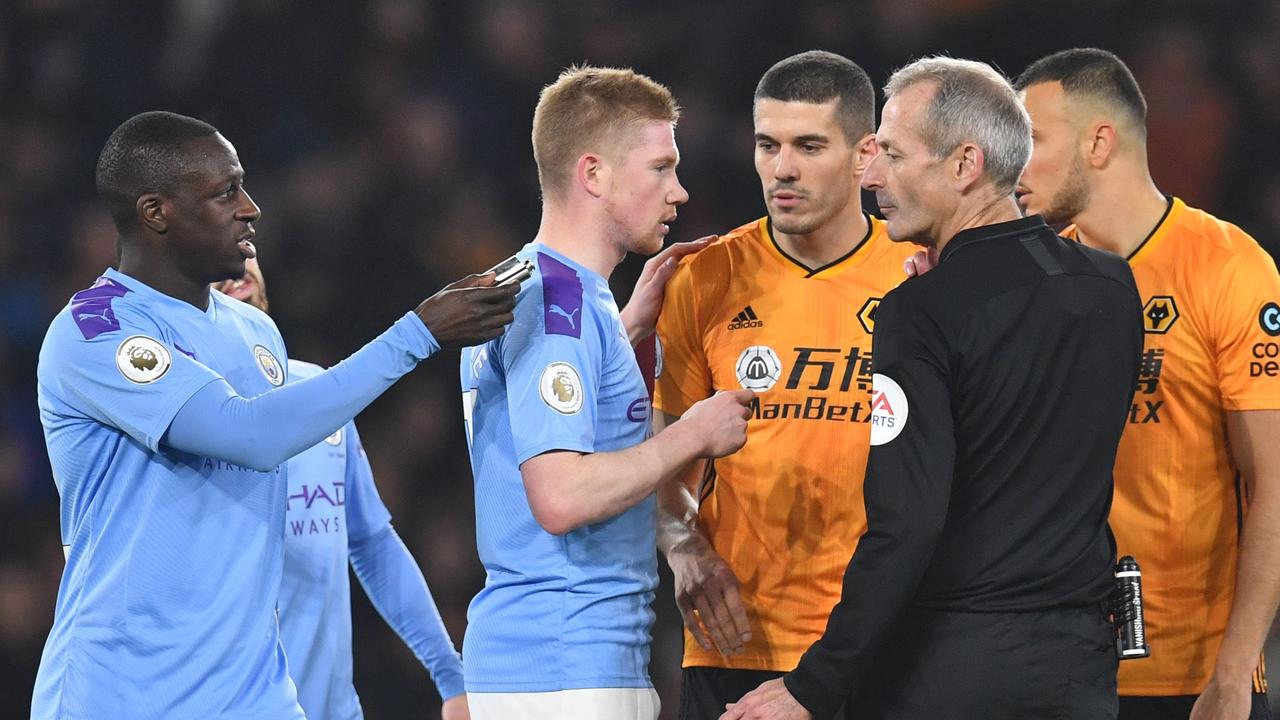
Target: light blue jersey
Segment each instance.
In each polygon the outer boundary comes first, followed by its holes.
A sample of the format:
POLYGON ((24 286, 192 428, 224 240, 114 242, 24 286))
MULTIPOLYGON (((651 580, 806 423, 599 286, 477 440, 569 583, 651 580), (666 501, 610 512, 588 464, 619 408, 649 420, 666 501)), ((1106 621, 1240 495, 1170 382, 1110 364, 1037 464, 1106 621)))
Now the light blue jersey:
POLYGON ((467 692, 536 692, 568 689, 649 687, 648 666, 653 593, 656 585, 655 500, 652 496, 616 517, 557 536, 548 533, 533 519, 518 465, 543 452, 563 450, 587 453, 622 450, 640 444, 648 435, 649 407, 645 386, 608 284, 601 276, 540 244, 529 244, 517 256, 533 261, 536 270, 519 291, 514 322, 504 336, 462 352, 461 377, 475 486, 478 549, 487 583, 470 605, 463 653, 467 692))
POLYGON ((34 688, 33 719, 119 718, 302 718, 278 638, 275 608, 280 584, 286 480, 280 471, 261 472, 159 446, 170 422, 193 394, 222 377, 242 396, 253 397, 285 383, 285 346, 272 321, 260 311, 213 291, 206 311, 164 294, 110 269, 89 289, 78 293, 53 320, 41 350, 38 369, 38 402, 54 477, 61 496, 61 533, 68 553, 51 628, 34 688))
MULTIPOLYGON (((369 597, 432 673, 444 699, 462 692, 462 668, 417 566, 390 527, 391 516, 381 500, 354 422, 349 423, 321 442, 288 461, 288 492, 286 506, 284 576, 279 600, 281 636, 301 704, 309 720, 357 720, 363 713, 353 684, 350 585, 347 569, 349 554, 369 597), (367 564, 358 562, 363 553, 369 556, 367 564)), ((300 380, 323 372, 317 365, 289 360, 289 381, 300 380)))

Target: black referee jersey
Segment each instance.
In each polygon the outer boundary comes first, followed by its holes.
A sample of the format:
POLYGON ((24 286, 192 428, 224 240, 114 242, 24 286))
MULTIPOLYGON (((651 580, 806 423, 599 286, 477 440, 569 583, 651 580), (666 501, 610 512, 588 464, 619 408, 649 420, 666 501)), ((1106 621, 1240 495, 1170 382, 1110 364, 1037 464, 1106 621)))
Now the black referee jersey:
POLYGON ((845 574, 842 599, 833 610, 825 635, 806 652, 796 670, 784 677, 789 691, 817 717, 829 717, 847 695, 859 691, 910 613, 1024 613, 1099 605, 1109 594, 1116 548, 1107 523, 1112 494, 1112 468, 1131 400, 1142 344, 1141 304, 1132 273, 1122 258, 1059 238, 1038 216, 962 231, 944 247, 936 268, 888 293, 876 312, 872 441, 865 482, 868 527, 845 574))

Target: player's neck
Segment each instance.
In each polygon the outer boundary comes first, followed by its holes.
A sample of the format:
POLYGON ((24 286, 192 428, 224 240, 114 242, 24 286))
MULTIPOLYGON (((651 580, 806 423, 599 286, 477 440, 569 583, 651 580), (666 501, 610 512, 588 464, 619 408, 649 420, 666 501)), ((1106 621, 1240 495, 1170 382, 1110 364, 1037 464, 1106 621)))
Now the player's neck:
POLYGON ((856 200, 849 203, 841 213, 820 227, 807 234, 788 234, 778 229, 771 219, 770 228, 773 237, 786 255, 811 269, 822 268, 849 254, 868 236, 869 222, 862 210, 861 203, 856 200))
POLYGON ((1114 175, 1092 187, 1088 208, 1074 218, 1080 241, 1090 246, 1108 251, 1127 258, 1151 235, 1168 210, 1168 200, 1156 187, 1144 165, 1140 171, 1114 175))
POLYGON ((119 271, 161 293, 192 305, 202 311, 208 309, 210 294, 208 282, 196 282, 184 276, 176 267, 144 249, 135 247, 128 243, 122 243, 119 271))
POLYGON ((562 208, 544 207, 542 219, 534 241, 543 245, 596 273, 607 280, 616 267, 626 254, 609 242, 603 228, 590 217, 580 217, 562 208))

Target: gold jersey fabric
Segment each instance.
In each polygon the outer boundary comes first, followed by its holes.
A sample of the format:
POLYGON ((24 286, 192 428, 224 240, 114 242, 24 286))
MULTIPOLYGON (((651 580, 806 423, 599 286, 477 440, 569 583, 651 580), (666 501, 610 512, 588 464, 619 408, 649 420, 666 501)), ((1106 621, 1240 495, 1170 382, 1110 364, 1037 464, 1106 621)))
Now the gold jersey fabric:
POLYGON ((862 487, 869 443, 872 332, 878 300, 905 278, 902 265, 916 247, 889 241, 882 222, 868 215, 869 232, 849 255, 813 272, 786 256, 771 236, 767 217, 740 227, 682 263, 668 286, 658 329, 661 360, 655 392, 655 409, 676 417, 717 390, 745 387, 759 392, 744 449, 718 461, 697 488, 700 527, 739 578, 753 636, 744 653, 729 657, 704 650, 685 632, 684 666, 790 671, 807 648, 823 634, 831 610, 840 597, 843 574, 866 523, 862 487))
MULTIPOLYGON (((1149 658, 1121 662, 1119 679, 1121 695, 1185 695, 1201 693, 1210 678, 1233 602, 1241 524, 1248 502, 1226 435, 1225 412, 1280 409, 1280 276, 1271 257, 1244 231, 1174 198, 1159 225, 1129 259, 1144 305, 1145 346, 1128 423, 1119 447, 1115 472, 1116 487, 1110 519, 1120 555, 1133 555, 1141 565, 1149 658)), ((1266 690, 1261 661, 1254 678, 1255 691, 1266 690)), ((1063 233, 1076 238, 1074 226, 1063 233)))

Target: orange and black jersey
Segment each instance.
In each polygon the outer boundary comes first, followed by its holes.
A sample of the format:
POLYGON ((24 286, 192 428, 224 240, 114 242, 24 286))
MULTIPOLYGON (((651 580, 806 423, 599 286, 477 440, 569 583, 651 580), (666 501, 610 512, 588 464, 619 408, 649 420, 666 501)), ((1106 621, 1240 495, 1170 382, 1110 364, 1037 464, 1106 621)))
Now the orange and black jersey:
MULTIPOLYGON (((844 697, 860 689, 882 658, 880 654, 907 611, 1024 613, 1101 604, 1110 594, 1115 548, 1107 526, 1116 449, 1127 416, 1142 343, 1140 304, 1131 272, 1120 258, 1061 239, 1036 216, 960 232, 945 247, 936 268, 888 293, 878 308, 869 457, 864 489, 868 527, 844 576, 843 594, 822 637, 784 680, 790 692, 816 717, 830 717, 844 697)), ((1110 634, 1104 626, 1099 642, 1106 647, 1110 634)), ((1022 642, 1045 644, 1045 638, 1027 637, 1022 642)))
POLYGON ((743 450, 714 462, 713 473, 698 489, 700 527, 739 579, 753 635, 744 652, 728 657, 702 649, 686 632, 684 666, 786 671, 792 669, 803 651, 819 637, 839 596, 842 574, 865 526, 861 486, 865 468, 870 417, 871 341, 879 299, 905 278, 901 264, 916 248, 890 241, 880 220, 867 215, 868 230, 847 256, 814 271, 787 257, 772 237, 767 217, 744 225, 683 262, 668 285, 658 329, 664 366, 656 383, 655 408, 676 417, 717 390, 748 387, 759 393, 743 450))
MULTIPOLYGON (((1120 553, 1133 555, 1142 566, 1146 625, 1151 657, 1121 664, 1119 678, 1121 695, 1188 695, 1201 693, 1210 678, 1234 600, 1240 525, 1248 504, 1226 434, 1226 412, 1280 409, 1280 280, 1274 261, 1255 241, 1237 227, 1171 197, 1167 212, 1147 239, 1128 259, 1144 303, 1145 348, 1125 430, 1117 456, 1111 523, 1120 553)), ((1261 668, 1255 675, 1255 691, 1266 690, 1261 668)), ((1074 226, 1063 234, 1076 239, 1074 226)))

